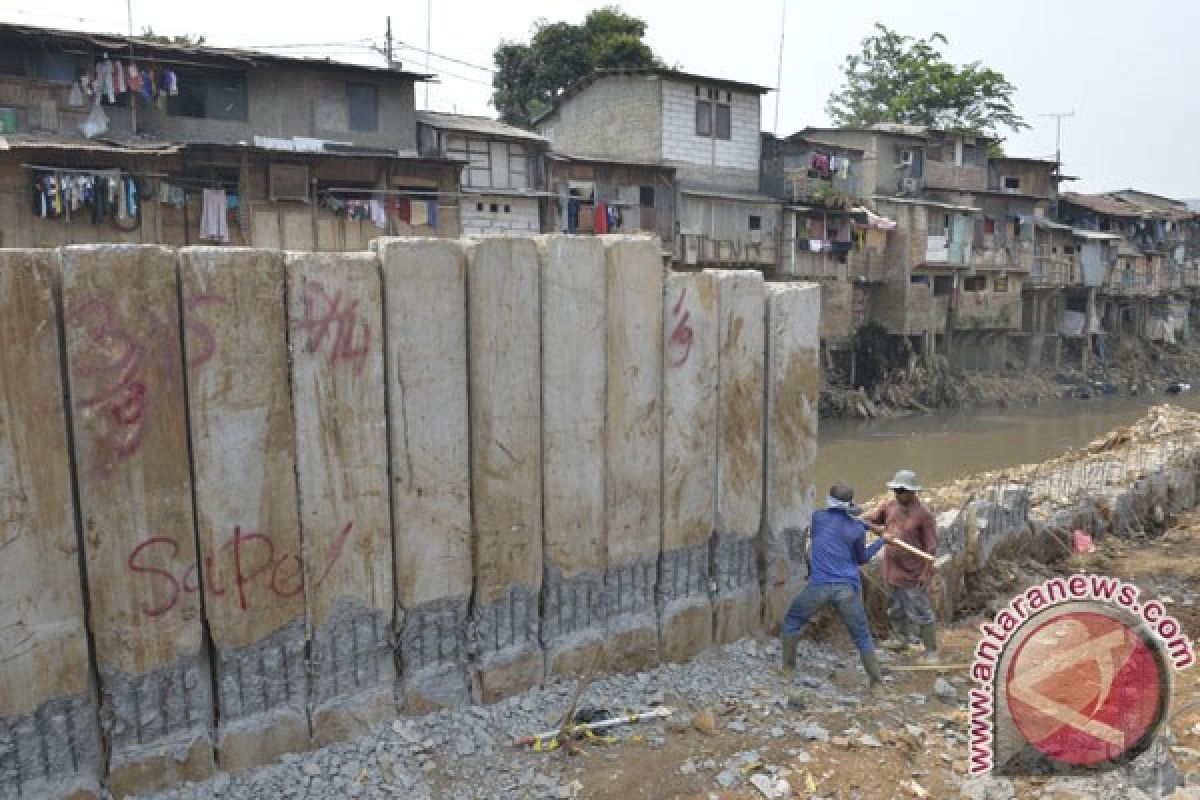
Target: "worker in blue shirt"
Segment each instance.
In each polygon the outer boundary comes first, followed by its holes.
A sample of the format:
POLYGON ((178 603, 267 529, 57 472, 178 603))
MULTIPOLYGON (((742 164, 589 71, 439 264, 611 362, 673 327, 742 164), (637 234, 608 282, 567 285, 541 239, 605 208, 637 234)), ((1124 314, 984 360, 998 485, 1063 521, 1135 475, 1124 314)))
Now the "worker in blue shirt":
POLYGON ((803 627, 826 606, 833 605, 858 650, 869 681, 869 690, 874 696, 882 693, 882 673, 871 636, 861 595, 859 568, 873 557, 888 540, 886 535, 868 546, 864 545, 867 524, 857 518, 860 509, 853 505, 853 488, 839 480, 830 490, 826 509, 813 513, 810 542, 810 574, 806 586, 791 604, 782 625, 782 664, 786 673, 794 672, 796 664, 796 649, 803 627))

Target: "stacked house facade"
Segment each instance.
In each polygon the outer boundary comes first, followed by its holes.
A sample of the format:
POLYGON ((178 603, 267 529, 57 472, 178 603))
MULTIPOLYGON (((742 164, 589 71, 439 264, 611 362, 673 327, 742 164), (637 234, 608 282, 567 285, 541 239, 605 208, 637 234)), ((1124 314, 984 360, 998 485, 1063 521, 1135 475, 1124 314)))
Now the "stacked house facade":
POLYGON ((989 370, 1069 363, 1086 368, 1106 355, 1105 338, 1123 333, 1168 342, 1188 335, 1189 302, 1200 282, 1200 216, 1179 201, 1132 189, 1096 194, 1060 192, 1061 166, 1052 159, 1000 157, 994 140, 962 132, 889 124, 857 128, 808 128, 782 138, 759 131, 765 86, 662 68, 597 71, 562 91, 529 131, 480 117, 415 110, 415 85, 433 77, 391 66, 373 67, 117 36, 0 24, 0 247, 38 247, 101 241, 240 245, 297 250, 358 250, 384 235, 452 236, 552 232, 580 234, 643 233, 658 236, 665 261, 682 270, 715 266, 762 271, 768 279, 819 281, 822 291, 821 335, 827 367, 853 381, 853 335, 867 323, 882 327, 899 352, 945 357, 962 368, 989 370))

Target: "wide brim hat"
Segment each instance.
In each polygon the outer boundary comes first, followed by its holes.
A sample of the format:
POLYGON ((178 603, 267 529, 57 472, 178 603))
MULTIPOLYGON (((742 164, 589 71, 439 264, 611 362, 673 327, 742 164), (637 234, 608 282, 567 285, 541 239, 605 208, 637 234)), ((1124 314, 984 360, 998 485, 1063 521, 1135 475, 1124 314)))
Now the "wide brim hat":
POLYGON ((917 479, 916 473, 911 470, 898 470, 893 479, 886 484, 887 489, 901 489, 913 492, 921 491, 922 489, 917 479))

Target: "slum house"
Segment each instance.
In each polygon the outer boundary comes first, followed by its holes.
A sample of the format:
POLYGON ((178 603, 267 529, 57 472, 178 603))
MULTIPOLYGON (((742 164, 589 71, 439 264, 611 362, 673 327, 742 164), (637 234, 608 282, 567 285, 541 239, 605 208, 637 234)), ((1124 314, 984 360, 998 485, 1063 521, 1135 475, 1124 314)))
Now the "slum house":
POLYGON ((802 278, 817 281, 821 287, 822 311, 820 325, 820 338, 827 379, 853 386, 855 364, 852 344, 854 333, 867 321, 869 286, 884 281, 887 232, 895 228, 895 223, 871 211, 862 193, 863 149, 796 134, 783 140, 764 133, 762 137, 761 185, 764 192, 783 201, 783 226, 777 277, 783 279, 802 278))
MULTIPOLYGON (((931 355, 935 352, 936 322, 932 286, 928 279, 913 274, 924 259, 928 219, 942 212, 970 213, 935 201, 928 209, 920 201, 927 129, 917 126, 880 124, 861 128, 806 128, 791 138, 819 143, 829 149, 822 151, 818 146, 816 154, 833 153, 835 147, 850 157, 849 174, 855 175, 855 153, 861 153, 861 168, 857 177, 857 191, 865 206, 896 226, 885 238, 881 269, 869 271, 873 280, 866 283, 866 320, 880 325, 894 337, 898 349, 931 355)), ((875 233, 873 244, 879 244, 879 237, 875 233)))
POLYGON ((459 166, 451 162, 417 156, 413 84, 428 77, 396 68, 376 68, 218 48, 167 44, 119 36, 0 24, 0 241, 5 246, 52 246, 66 243, 119 241, 172 244, 228 244, 308 250, 356 250, 380 234, 458 235, 457 207, 444 208, 437 198, 455 196, 459 166), (421 225, 401 216, 403 198, 426 209, 421 225))
POLYGON ((537 134, 487 118, 420 110, 417 114, 419 151, 425 157, 463 161, 459 210, 462 233, 469 235, 521 233, 538 233, 544 230, 542 209, 548 195, 545 189, 543 159, 549 143, 537 134))
POLYGON ((905 340, 915 352, 945 354, 966 367, 994 368, 1007 363, 1007 333, 1021 328, 1020 276, 1031 264, 1026 226, 1009 219, 1010 199, 983 199, 989 194, 988 141, 968 134, 933 130, 919 126, 882 124, 852 129, 809 129, 801 133, 863 150, 863 193, 869 193, 877 213, 898 223, 887 241, 884 280, 871 290, 869 318, 905 340))
POLYGON ((771 271, 777 263, 780 202, 759 192, 761 96, 771 90, 758 85, 698 75, 662 68, 629 70, 598 70, 564 90, 535 122, 540 133, 551 141, 554 151, 571 156, 674 168, 675 228, 669 241, 674 262, 681 265, 747 267, 771 271))
POLYGON ((1115 263, 1099 293, 1099 317, 1102 331, 1118 335, 1129 333, 1147 339, 1172 341, 1187 334, 1190 288, 1186 285, 1188 228, 1195 218, 1186 208, 1146 202, 1134 196, 1145 194, 1126 189, 1126 195, 1065 193, 1060 199, 1059 212, 1061 220, 1085 231, 1119 234, 1115 263), (1175 263, 1176 248, 1182 248, 1183 264, 1175 263))
POLYGON ((585 157, 552 152, 546 156, 545 167, 548 187, 552 195, 546 206, 545 231, 577 234, 647 233, 657 235, 664 248, 664 257, 670 258, 675 219, 675 168, 658 164, 585 157))

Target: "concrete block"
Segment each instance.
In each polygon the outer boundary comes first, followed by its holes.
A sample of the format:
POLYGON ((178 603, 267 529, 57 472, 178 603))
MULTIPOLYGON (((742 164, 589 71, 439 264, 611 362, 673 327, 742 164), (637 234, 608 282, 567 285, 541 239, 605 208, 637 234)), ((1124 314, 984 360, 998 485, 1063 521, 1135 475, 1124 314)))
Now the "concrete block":
POLYGON ((715 279, 711 273, 672 273, 667 276, 663 305, 664 368, 663 479, 663 523, 661 567, 657 597, 663 659, 671 661, 684 661, 710 646, 712 637, 712 609, 709 594, 710 568, 709 540, 715 527, 717 452, 717 308, 715 279))
POLYGON ((0 672, 0 797, 59 796, 99 789, 102 751, 86 635, 76 527, 73 512, 60 360, 61 354, 53 290, 58 278, 59 259, 53 251, 0 251, 0 400, 0 571, 0 648, 5 666, 0 672))
POLYGON ((152 790, 207 775, 213 769, 211 683, 202 638, 180 338, 175 252, 156 246, 87 245, 62 250, 66 351, 91 622, 102 695, 102 727, 109 754, 109 783, 115 794, 152 790))
POLYGON ((718 285, 718 446, 716 532, 713 550, 713 570, 718 592, 714 605, 714 638, 721 643, 731 642, 760 627, 762 597, 755 539, 759 532, 763 494, 763 448, 765 405, 765 289, 762 275, 758 272, 713 270, 718 285))
POLYGON ((604 480, 605 461, 607 269, 604 248, 598 238, 554 235, 539 239, 541 302, 543 507, 545 575, 542 590, 542 644, 547 654, 547 673, 552 674, 585 670, 604 646, 606 605, 604 577, 606 561, 604 480))
POLYGON ((395 527, 396 620, 404 620, 399 632, 403 682, 400 690, 407 710, 417 713, 469 701, 466 665, 465 624, 473 577, 472 564, 468 409, 465 258, 460 242, 431 239, 381 240, 385 294, 388 356, 386 360, 391 445, 393 518, 395 527))
POLYGON ((219 248, 187 248, 179 251, 198 542, 202 557, 205 610, 215 654, 218 760, 224 769, 241 769, 276 760, 284 752, 305 750, 309 747, 303 581, 295 477, 295 435, 289 384, 283 254, 272 251, 219 248))
POLYGON ((309 709, 314 743, 320 745, 365 731, 373 723, 395 715, 395 667, 391 631, 393 608, 393 554, 388 485, 387 427, 383 359, 383 297, 378 257, 374 254, 293 254, 287 256, 288 309, 297 447, 297 468, 306 606, 311 640, 309 709))
POLYGON ((469 380, 471 439, 471 478, 475 563, 474 602, 467 638, 475 653, 474 692, 481 701, 490 702, 540 683, 544 675, 544 659, 539 640, 538 607, 543 565, 542 538, 540 364, 538 259, 534 240, 494 238, 471 245, 467 252, 469 380))
POLYGON ((661 539, 662 440, 663 266, 655 241, 647 237, 605 237, 608 281, 607 316, 606 516, 608 561, 605 582, 609 600, 607 665, 614 670, 640 669, 658 661, 658 625, 655 594, 661 539))
POLYGON ((820 385, 818 324, 822 316, 821 293, 817 284, 771 284, 767 291, 766 328, 766 406, 764 450, 765 470, 762 552, 765 574, 764 623, 768 630, 778 630, 791 599, 802 589, 807 576, 805 553, 815 499, 812 470, 817 453, 818 402, 820 385))

